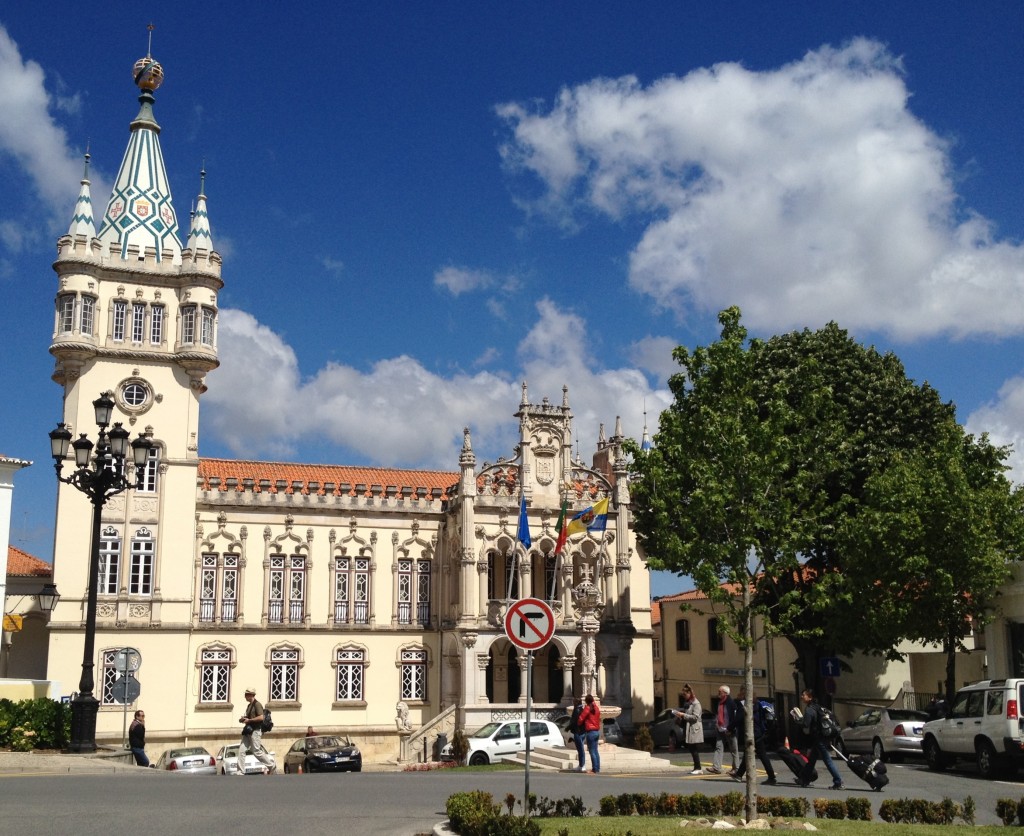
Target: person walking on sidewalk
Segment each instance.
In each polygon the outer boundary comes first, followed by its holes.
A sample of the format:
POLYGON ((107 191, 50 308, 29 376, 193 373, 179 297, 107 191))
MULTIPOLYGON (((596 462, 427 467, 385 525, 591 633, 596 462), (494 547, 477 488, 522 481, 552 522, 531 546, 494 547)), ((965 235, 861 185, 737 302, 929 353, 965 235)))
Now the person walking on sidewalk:
POLYGON ((729 686, 723 684, 719 689, 719 699, 716 724, 717 736, 712 766, 707 771, 717 774, 721 774, 723 770, 724 751, 727 746, 732 759, 731 771, 735 772, 738 767, 738 751, 736 737, 730 730, 734 726, 736 706, 735 702, 731 696, 729 686))
POLYGON ((262 726, 264 718, 264 706, 255 699, 255 689, 247 688, 245 692, 245 698, 248 704, 245 713, 239 718, 239 722, 245 724, 242 733, 241 743, 243 748, 236 760, 237 775, 245 775, 245 752, 251 752, 265 767, 265 774, 272 775, 276 773, 276 763, 262 742, 262 726))
POLYGON ((701 705, 689 684, 685 684, 680 693, 683 704, 681 710, 673 710, 673 714, 683 729, 684 735, 684 746, 693 759, 693 770, 689 773, 693 775, 704 774, 698 752, 698 746, 704 742, 703 724, 701 720, 702 710, 701 705))
POLYGON ((746 698, 745 687, 741 687, 738 695, 736 717, 736 737, 738 745, 742 751, 740 766, 732 776, 737 780, 743 780, 748 763, 746 747, 746 713, 749 705, 753 715, 753 725, 755 754, 763 766, 768 776, 763 783, 769 785, 776 785, 777 781, 773 766, 766 753, 766 738, 768 731, 768 727, 763 708, 759 699, 755 696, 750 702, 746 698))
POLYGON ((598 774, 600 770, 600 757, 598 749, 598 743, 600 735, 601 722, 599 706, 592 695, 588 694, 585 699, 585 704, 580 715, 580 722, 584 731, 591 762, 590 774, 598 774))
POLYGON ((810 786, 815 763, 820 757, 833 778, 833 789, 838 791, 846 788, 828 750, 830 742, 821 735, 821 708, 815 700, 813 690, 805 689, 801 694, 801 700, 805 705, 801 719, 798 708, 794 708, 791 714, 801 722, 803 732, 810 742, 807 748, 808 761, 798 783, 803 787, 810 786))
POLYGON ((145 752, 145 713, 138 709, 134 714, 134 718, 129 728, 128 734, 129 748, 133 755, 138 766, 145 767, 150 766, 150 762, 145 752))

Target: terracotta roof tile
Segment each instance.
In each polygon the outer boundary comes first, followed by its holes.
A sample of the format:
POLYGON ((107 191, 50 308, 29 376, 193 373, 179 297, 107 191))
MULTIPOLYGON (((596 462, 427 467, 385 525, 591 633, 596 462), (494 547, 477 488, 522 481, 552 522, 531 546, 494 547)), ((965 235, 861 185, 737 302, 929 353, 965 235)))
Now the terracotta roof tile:
POLYGON ((7 574, 12 576, 43 577, 52 577, 53 569, 51 564, 30 555, 14 546, 8 546, 8 555, 7 574))
POLYGON ((661 610, 659 601, 652 601, 651 608, 651 616, 652 628, 661 624, 661 610))
POLYGON ((459 474, 453 471, 409 470, 353 466, 302 464, 277 462, 200 458, 198 473, 203 489, 211 490, 211 479, 219 479, 217 486, 220 491, 228 491, 227 479, 237 480, 235 490, 245 490, 245 480, 252 480, 251 491, 278 492, 278 482, 282 482, 281 491, 292 493, 298 490, 305 494, 310 492, 310 483, 316 483, 315 493, 324 494, 324 484, 333 483, 335 496, 341 494, 342 486, 346 485, 345 494, 355 496, 357 486, 363 486, 358 495, 371 495, 371 489, 376 486, 386 493, 390 487, 396 495, 401 496, 404 489, 410 489, 413 498, 423 489, 429 498, 437 490, 436 498, 448 499, 447 490, 457 482, 459 474), (261 487, 260 482, 270 483, 261 487))

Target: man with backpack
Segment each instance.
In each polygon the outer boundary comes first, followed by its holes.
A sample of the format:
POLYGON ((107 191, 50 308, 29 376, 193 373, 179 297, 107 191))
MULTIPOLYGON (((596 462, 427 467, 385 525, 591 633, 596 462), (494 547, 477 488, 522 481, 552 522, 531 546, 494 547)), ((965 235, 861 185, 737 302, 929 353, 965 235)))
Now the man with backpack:
POLYGON ((269 721, 269 712, 265 715, 264 706, 255 699, 255 689, 247 688, 245 692, 245 698, 248 704, 245 713, 239 718, 239 722, 245 724, 242 733, 242 748, 236 761, 237 775, 245 775, 245 754, 250 751, 266 768, 264 774, 271 775, 276 774, 276 764, 272 756, 262 743, 262 736, 265 722, 269 721))
POLYGON ((748 704, 752 705, 755 754, 763 766, 768 776, 764 784, 771 785, 777 785, 777 780, 771 760, 767 757, 766 744, 766 739, 769 732, 769 724, 766 711, 760 700, 756 697, 748 703, 746 696, 745 687, 741 687, 737 700, 738 706, 736 714, 736 733, 738 744, 741 749, 741 764, 732 776, 737 781, 743 780, 747 765, 745 731, 745 717, 748 704))
POLYGON ((805 689, 800 695, 805 707, 801 719, 799 715, 799 709, 793 709, 795 719, 799 719, 804 733, 810 742, 807 748, 808 762, 798 783, 803 787, 809 786, 816 761, 820 757, 834 780, 832 789, 837 790, 846 789, 843 781, 828 751, 832 740, 838 732, 838 725, 830 713, 816 702, 812 689, 805 689))

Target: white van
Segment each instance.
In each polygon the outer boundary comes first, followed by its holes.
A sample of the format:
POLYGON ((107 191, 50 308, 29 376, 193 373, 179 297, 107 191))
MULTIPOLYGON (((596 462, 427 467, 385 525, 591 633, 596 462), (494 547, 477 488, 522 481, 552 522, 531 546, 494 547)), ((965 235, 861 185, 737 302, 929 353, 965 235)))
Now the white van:
POLYGON ((1024 679, 1002 679, 981 681, 960 689, 956 695, 946 717, 926 722, 922 731, 924 753, 930 768, 937 771, 944 769, 959 759, 976 759, 979 772, 983 777, 990 778, 1002 771, 1013 771, 1024 758, 1024 735, 1021 712, 1024 707, 1024 679))

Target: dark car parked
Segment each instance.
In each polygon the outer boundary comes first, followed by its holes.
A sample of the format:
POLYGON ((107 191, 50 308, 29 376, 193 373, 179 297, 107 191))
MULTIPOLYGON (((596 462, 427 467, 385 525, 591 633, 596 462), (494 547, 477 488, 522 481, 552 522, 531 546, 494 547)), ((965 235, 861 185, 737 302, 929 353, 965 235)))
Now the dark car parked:
MULTIPOLYGON (((685 735, 685 730, 679 725, 673 711, 679 709, 665 709, 657 715, 650 727, 653 743, 657 747, 667 746, 671 748, 682 748, 685 735)), ((701 717, 704 734, 704 745, 713 745, 717 739, 717 726, 715 716, 709 711, 704 710, 701 717)))
POLYGON ((346 738, 334 736, 318 736, 300 738, 290 748, 284 758, 284 773, 308 773, 326 771, 347 771, 360 772, 362 767, 362 757, 358 747, 346 738))

